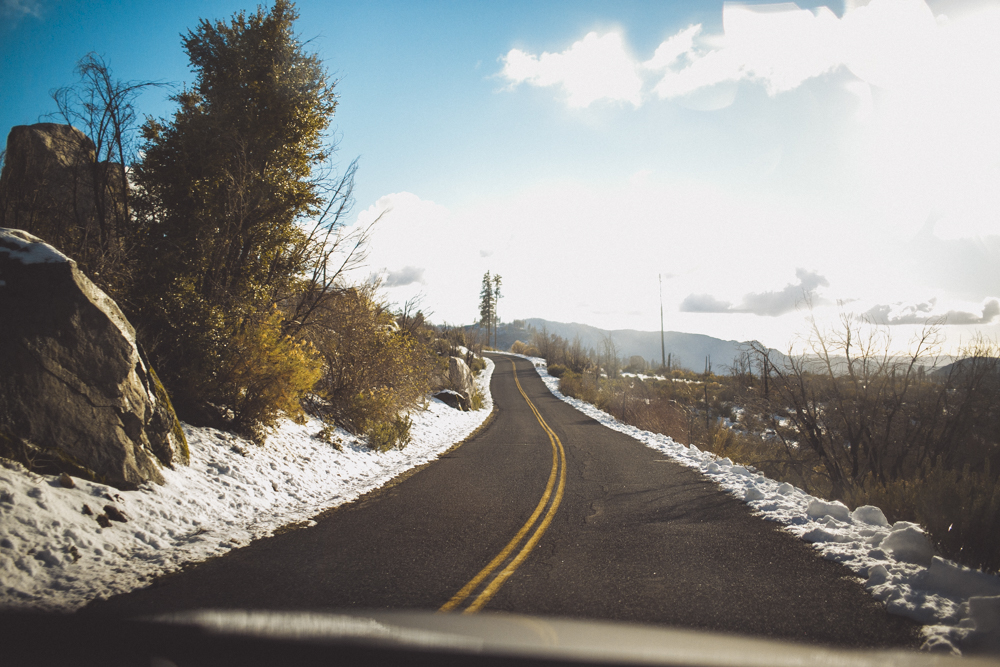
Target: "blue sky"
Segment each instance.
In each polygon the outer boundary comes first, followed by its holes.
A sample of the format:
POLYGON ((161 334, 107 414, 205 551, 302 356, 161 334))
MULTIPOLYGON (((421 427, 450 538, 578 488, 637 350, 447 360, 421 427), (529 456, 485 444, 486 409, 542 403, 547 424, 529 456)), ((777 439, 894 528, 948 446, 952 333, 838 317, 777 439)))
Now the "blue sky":
MULTIPOLYGON (((823 326, 849 311, 885 323, 900 346, 930 317, 946 317, 946 345, 1000 332, 1000 45, 1000 2, 996 1, 877 0, 845 4, 725 5, 720 2, 299 2, 299 31, 339 81, 340 105, 334 121, 343 163, 360 155, 355 211, 360 225, 380 214, 366 272, 382 272, 392 302, 422 294, 435 322, 468 323, 476 318, 480 276, 488 269, 504 277, 503 318, 542 317, 612 328, 658 329, 658 276, 662 276, 667 328, 733 339, 758 339, 782 349, 806 332, 805 293, 823 326)), ((72 82, 74 63, 90 50, 103 54, 119 78, 191 82, 179 35, 203 18, 222 19, 254 5, 218 1, 155 3, 0 0, 0 134, 52 110, 49 90, 72 82)), ((139 101, 142 112, 163 117, 172 111, 163 91, 152 91, 139 101)))

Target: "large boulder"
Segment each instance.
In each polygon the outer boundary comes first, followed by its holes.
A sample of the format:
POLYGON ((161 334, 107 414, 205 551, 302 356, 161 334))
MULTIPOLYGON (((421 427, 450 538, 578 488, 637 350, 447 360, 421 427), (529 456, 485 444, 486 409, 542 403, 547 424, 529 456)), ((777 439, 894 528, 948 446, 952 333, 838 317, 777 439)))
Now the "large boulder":
POLYGON ((449 379, 452 389, 462 395, 467 405, 470 401, 474 391, 473 375, 469 367, 463 359, 459 357, 453 356, 449 358, 449 379))
POLYGON ((80 251, 97 246, 107 253, 120 231, 119 225, 126 218, 122 193, 124 172, 120 164, 99 161, 93 142, 81 131, 69 125, 41 123, 33 125, 13 127, 8 135, 5 159, 0 178, 0 227, 21 229, 43 239, 80 260, 80 251))
POLYGON ((447 385, 434 392, 433 396, 455 409, 466 411, 471 410, 472 396, 475 391, 472 372, 464 360, 459 357, 449 357, 447 385))
POLYGON ((94 202, 92 183, 88 166, 95 163, 96 155, 93 142, 73 126, 48 123, 27 126, 14 126, 9 133, 3 170, 0 174, 0 227, 22 229, 50 240, 65 234, 67 230, 92 217, 94 202))
POLYGON ((134 330, 114 302, 77 269, 76 263, 36 237, 19 230, 0 228, 0 454, 45 471, 62 471, 130 490, 147 481, 163 482, 160 466, 188 462, 187 442, 166 393, 136 343, 134 330))

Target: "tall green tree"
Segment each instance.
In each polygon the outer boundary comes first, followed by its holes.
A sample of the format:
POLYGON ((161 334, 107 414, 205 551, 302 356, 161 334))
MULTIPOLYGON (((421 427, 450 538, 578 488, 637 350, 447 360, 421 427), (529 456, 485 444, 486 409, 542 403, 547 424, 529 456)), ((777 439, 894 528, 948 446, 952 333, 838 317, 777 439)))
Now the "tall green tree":
POLYGON ((246 393, 248 387, 220 387, 219 380, 246 350, 232 347, 232 340, 281 341, 270 329, 285 326, 273 313, 307 271, 308 253, 301 249, 310 240, 301 223, 324 209, 323 168, 334 149, 323 141, 337 104, 335 84, 316 55, 307 53, 292 27, 298 15, 292 2, 276 0, 273 5, 250 14, 240 12, 227 21, 202 21, 182 39, 195 76, 195 84, 172 98, 180 105, 170 121, 149 119, 143 127, 144 157, 135 174, 141 197, 136 209, 144 217, 147 233, 143 254, 144 280, 137 283, 136 316, 142 333, 182 403, 233 403, 232 394, 246 393))
POLYGON ((496 344, 496 329, 498 321, 497 308, 501 293, 502 277, 498 274, 491 274, 488 270, 483 277, 480 298, 480 324, 486 327, 487 333, 487 344, 492 333, 494 341, 494 348, 496 344))
POLYGON ((483 275, 480 297, 480 324, 486 328, 488 345, 494 316, 493 279, 489 270, 483 275))
POLYGON ((498 303, 501 296, 502 277, 498 274, 494 274, 492 279, 493 281, 493 292, 492 296, 493 300, 493 308, 492 306, 493 316, 494 348, 497 348, 497 326, 499 322, 498 307, 498 303))

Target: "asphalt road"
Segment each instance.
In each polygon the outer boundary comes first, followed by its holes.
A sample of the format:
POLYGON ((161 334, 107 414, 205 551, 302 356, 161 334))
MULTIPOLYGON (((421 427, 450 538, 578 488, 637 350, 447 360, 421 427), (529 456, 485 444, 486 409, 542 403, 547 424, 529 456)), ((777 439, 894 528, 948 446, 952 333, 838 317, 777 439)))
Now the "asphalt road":
POLYGON ((499 412, 476 437, 408 477, 316 518, 317 525, 279 534, 157 581, 148 588, 89 605, 82 613, 136 615, 202 608, 288 609, 436 609, 501 611, 541 615, 649 623, 854 647, 918 646, 918 624, 887 613, 843 566, 821 559, 812 548, 764 520, 697 473, 619 433, 607 429, 551 395, 527 361, 498 355, 491 388, 499 412))

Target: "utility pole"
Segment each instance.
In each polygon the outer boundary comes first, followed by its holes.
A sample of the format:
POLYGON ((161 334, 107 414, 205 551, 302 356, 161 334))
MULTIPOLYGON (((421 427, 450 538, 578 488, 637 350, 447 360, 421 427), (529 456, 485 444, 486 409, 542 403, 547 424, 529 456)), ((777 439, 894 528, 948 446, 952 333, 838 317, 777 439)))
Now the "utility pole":
POLYGON ((502 277, 498 274, 493 275, 493 317, 494 339, 494 349, 497 349, 497 326, 499 322, 498 309, 498 303, 501 296, 501 291, 502 277))
POLYGON ((769 360, 768 356, 769 352, 765 352, 762 356, 763 366, 763 373, 762 371, 764 386, 764 397, 767 398, 769 394, 769 360))
POLYGON ((710 408, 708 392, 708 385, 707 380, 704 384, 705 404, 706 409, 705 413, 706 425, 706 431, 710 430, 710 408))
POLYGON ((664 335, 663 300, 662 297, 662 274, 658 274, 659 284, 660 307, 661 323, 661 367, 666 367, 666 361, 664 335))

